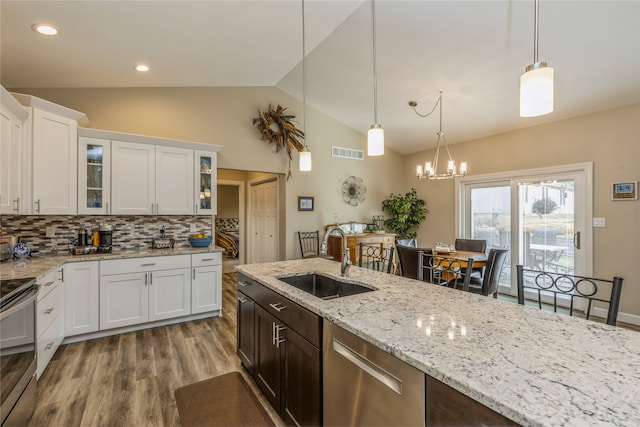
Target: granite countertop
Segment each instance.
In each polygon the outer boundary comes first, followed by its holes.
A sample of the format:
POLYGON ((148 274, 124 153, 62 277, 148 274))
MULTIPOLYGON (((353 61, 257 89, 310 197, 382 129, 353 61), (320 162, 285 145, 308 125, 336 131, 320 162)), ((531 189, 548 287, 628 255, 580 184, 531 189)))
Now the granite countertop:
POLYGON ((640 426, 640 333, 634 331, 523 306, 517 304, 354 267, 350 269, 348 280, 369 285, 377 291, 324 301, 283 282, 276 277, 314 272, 336 277, 340 276, 340 263, 319 259, 308 259, 272 263, 237 266, 239 271, 448 385, 522 425, 529 426, 570 426, 599 425, 640 426))
POLYGON ((100 253, 84 255, 72 255, 68 254, 60 255, 44 255, 6 261, 0 264, 0 280, 30 277, 40 278, 53 269, 58 268, 66 263, 92 261, 160 256, 187 255, 202 253, 224 252, 224 249, 216 246, 211 246, 204 248, 183 247, 170 249, 113 250, 111 253, 100 253))

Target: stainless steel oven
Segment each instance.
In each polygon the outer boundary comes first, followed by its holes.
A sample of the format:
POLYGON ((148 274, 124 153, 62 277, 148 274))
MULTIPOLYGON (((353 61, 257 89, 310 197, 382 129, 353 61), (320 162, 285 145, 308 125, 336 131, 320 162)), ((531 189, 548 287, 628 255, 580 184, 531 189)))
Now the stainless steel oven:
POLYGON ((2 427, 9 426, 24 426, 32 416, 34 411, 37 397, 36 374, 36 323, 35 319, 37 288, 35 278, 0 280, 0 393, 1 397, 0 408, 0 418, 2 427))

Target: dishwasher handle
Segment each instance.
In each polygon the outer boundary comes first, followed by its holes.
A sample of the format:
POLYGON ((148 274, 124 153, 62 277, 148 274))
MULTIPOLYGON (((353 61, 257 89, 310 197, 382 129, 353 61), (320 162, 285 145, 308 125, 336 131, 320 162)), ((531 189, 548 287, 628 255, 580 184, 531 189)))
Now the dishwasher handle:
POLYGON ((333 350, 374 378, 398 394, 402 396, 402 381, 394 376, 390 373, 375 364, 360 354, 353 350, 334 338, 333 341, 333 350))

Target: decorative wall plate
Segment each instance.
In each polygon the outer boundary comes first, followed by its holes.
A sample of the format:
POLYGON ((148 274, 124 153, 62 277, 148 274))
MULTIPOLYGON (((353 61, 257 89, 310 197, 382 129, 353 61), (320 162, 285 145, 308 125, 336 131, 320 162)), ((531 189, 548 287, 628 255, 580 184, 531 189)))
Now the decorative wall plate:
POLYGON ((366 187, 363 182, 361 178, 353 176, 349 176, 343 181, 341 188, 342 201, 347 204, 351 206, 357 206, 358 204, 363 203, 365 199, 366 187))
POLYGON ((13 249, 13 255, 19 258, 23 258, 26 257, 30 255, 30 250, 27 244, 25 243, 17 243, 13 249))

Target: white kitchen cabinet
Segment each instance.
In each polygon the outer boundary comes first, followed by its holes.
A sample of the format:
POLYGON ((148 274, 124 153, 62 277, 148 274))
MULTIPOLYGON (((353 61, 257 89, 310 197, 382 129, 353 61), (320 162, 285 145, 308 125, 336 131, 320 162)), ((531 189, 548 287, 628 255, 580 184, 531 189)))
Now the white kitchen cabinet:
POLYGON ((213 215, 217 213, 217 195, 216 191, 217 187, 217 152, 195 150, 194 155, 195 165, 194 169, 195 175, 195 181, 196 213, 199 215, 213 215))
POLYGON ((112 141, 112 208, 111 213, 116 214, 142 215, 155 213, 155 147, 151 145, 120 141, 112 141))
POLYGON ((86 124, 87 120, 84 114, 33 96, 18 94, 12 95, 23 105, 28 107, 30 114, 26 122, 29 133, 27 139, 32 143, 25 164, 30 165, 32 181, 32 198, 31 213, 40 215, 44 214, 61 215, 77 214, 77 155, 78 151, 77 136, 78 121, 86 124))
POLYGON ((194 214, 193 191, 193 150, 120 141, 112 141, 112 214, 130 214, 137 215, 142 214, 171 215, 194 214))
POLYGON ((190 268, 186 268, 149 272, 149 321, 153 321, 183 316, 189 315, 191 306, 191 287, 190 268))
POLYGON ((87 333, 99 331, 99 261, 86 261, 88 262, 67 263, 64 267, 65 289, 65 324, 64 328, 66 337, 87 333))
POLYGON ((12 95, 0 86, 0 99, 1 103, 0 110, 0 214, 19 214, 24 212, 22 189, 23 179, 23 166, 22 153, 24 142, 24 124, 29 114, 12 95))
POLYGON ((193 254, 192 259, 191 305, 191 313, 194 314, 218 310, 222 309, 222 258, 220 252, 213 253, 193 254))
POLYGON ((78 141, 78 214, 110 214, 109 210, 111 198, 111 141, 103 139, 86 137, 79 136, 78 141))
POLYGON ((62 268, 57 268, 47 273, 42 279, 38 280, 38 294, 36 306, 36 333, 37 377, 40 378, 46 367, 57 349, 64 338, 64 317, 65 317, 63 272, 62 268))
POLYGON ((188 215, 194 213, 194 151, 189 149, 161 146, 157 146, 155 150, 156 171, 155 188, 156 214, 165 215, 188 215))
POLYGON ((189 315, 191 298, 190 263, 190 255, 176 255, 174 256, 138 258, 128 259, 100 261, 100 329, 103 330, 189 315))
POLYGON ((148 273, 137 273, 121 274, 110 276, 101 276, 100 281, 100 330, 104 330, 119 327, 133 325, 146 322, 148 321, 148 273))

